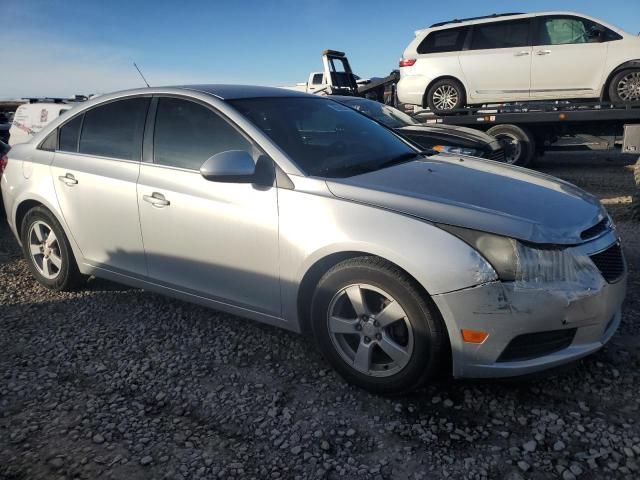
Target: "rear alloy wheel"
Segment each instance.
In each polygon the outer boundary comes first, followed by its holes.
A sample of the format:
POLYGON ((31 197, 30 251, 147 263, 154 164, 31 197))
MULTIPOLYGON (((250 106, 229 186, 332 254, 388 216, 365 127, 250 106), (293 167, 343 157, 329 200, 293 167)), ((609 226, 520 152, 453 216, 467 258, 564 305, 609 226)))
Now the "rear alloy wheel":
POLYGON ((398 268, 376 257, 360 257, 345 261, 333 267, 321 278, 312 301, 312 325, 315 338, 321 351, 334 368, 349 382, 374 393, 395 394, 407 392, 419 386, 434 376, 438 369, 448 368, 448 338, 442 322, 435 308, 418 288, 414 281, 398 268))
POLYGON ((533 159, 535 155, 535 142, 530 132, 520 127, 513 125, 497 125, 488 130, 487 133, 497 139, 505 152, 504 163, 521 166, 527 166, 533 159))
POLYGON ((461 83, 453 79, 443 79, 433 84, 427 93, 427 106, 435 113, 448 113, 456 109, 462 108, 465 104, 465 96, 464 89, 461 83))
POLYGON ((48 288, 55 290, 70 290, 77 286, 83 278, 78 268, 67 238, 61 226, 51 212, 42 207, 35 207, 26 214, 22 222, 21 237, 23 252, 32 273, 38 282, 48 288))
POLYGON ((612 81, 610 87, 609 92, 612 102, 617 104, 622 103, 640 102, 640 70, 626 70, 617 74, 612 81))

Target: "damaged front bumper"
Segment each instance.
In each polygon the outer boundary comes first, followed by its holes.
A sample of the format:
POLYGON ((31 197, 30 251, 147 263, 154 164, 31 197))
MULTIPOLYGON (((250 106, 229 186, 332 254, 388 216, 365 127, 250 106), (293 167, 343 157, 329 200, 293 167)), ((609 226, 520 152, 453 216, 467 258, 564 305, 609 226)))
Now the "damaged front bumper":
POLYGON ((581 286, 560 284, 527 288, 516 282, 492 282, 468 289, 432 296, 445 321, 451 341, 454 377, 468 378, 510 377, 533 373, 577 360, 598 350, 612 338, 621 321, 621 308, 626 292, 626 272, 614 282, 609 284, 599 275, 597 281, 586 282, 581 286), (486 332, 489 336, 480 344, 463 342, 460 332, 464 329, 486 332))

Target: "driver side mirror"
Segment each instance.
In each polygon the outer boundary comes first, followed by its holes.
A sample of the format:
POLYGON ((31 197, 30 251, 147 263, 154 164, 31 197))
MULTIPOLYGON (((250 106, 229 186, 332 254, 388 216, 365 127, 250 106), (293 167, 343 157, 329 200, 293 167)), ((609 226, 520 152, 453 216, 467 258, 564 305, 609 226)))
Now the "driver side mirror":
POLYGON ((204 162, 200 169, 200 173, 205 179, 216 182, 237 183, 253 183, 256 169, 254 160, 248 152, 237 150, 230 150, 214 155, 204 162))

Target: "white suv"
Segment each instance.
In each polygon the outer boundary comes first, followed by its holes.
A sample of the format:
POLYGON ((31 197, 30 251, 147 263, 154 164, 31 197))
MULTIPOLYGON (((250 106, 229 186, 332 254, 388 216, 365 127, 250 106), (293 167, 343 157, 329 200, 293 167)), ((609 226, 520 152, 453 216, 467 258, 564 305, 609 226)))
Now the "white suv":
POLYGON ((397 91, 400 103, 419 105, 437 112, 444 112, 463 107, 467 105, 518 101, 593 98, 619 103, 640 101, 640 38, 587 16, 568 12, 547 12, 532 14, 506 14, 440 23, 416 32, 416 37, 406 49, 400 62, 401 77, 397 91))

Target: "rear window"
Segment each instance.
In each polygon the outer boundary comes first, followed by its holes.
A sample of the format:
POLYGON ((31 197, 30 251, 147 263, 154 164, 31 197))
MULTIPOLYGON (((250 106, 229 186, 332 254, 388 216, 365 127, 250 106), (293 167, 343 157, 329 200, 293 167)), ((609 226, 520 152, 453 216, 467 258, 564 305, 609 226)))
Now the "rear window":
POLYGON ((520 20, 516 21, 500 22, 474 25, 473 29, 470 50, 476 50, 510 48, 529 46, 529 40, 530 20, 520 20))
POLYGON ((82 114, 77 116, 65 124, 60 129, 58 150, 70 152, 78 152, 78 140, 83 116, 82 114))
POLYGON ((92 109, 86 112, 82 129, 79 148, 80 153, 126 160, 141 160, 143 132, 150 98, 134 98, 116 101, 92 109))
POLYGON ((466 37, 468 31, 468 27, 461 27, 463 28, 458 28, 436 31, 429 34, 421 43, 418 47, 417 52, 419 54, 442 53, 462 50, 466 37))

